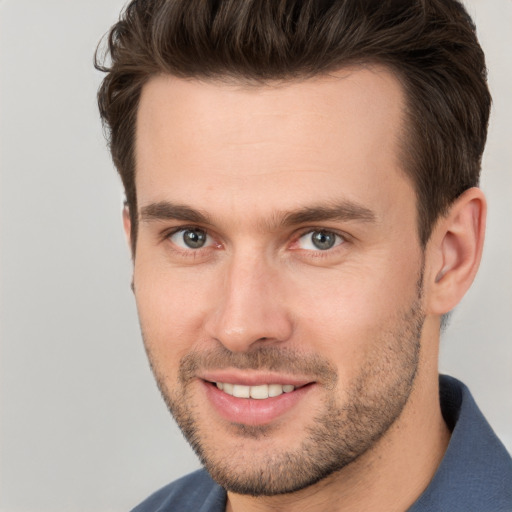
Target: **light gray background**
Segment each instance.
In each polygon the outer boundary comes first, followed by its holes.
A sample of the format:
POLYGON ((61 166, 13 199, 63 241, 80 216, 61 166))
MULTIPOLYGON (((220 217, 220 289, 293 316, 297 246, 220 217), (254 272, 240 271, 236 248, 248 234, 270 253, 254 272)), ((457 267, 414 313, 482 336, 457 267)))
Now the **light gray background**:
MULTIPOLYGON (((92 69, 92 53, 99 38, 115 20, 123 2, 116 0, 0 0, 1 281, 0 438, 1 443, 0 504, 1 512, 89 512, 126 511, 156 488, 197 467, 197 462, 168 415, 151 377, 141 344, 133 301, 129 287, 131 265, 120 228, 121 189, 104 144, 95 104, 95 92, 101 76, 92 69)), ((512 450, 512 347, 509 329, 512 312, 512 94, 510 50, 512 46, 512 0, 467 0, 487 54, 494 105, 482 185, 490 201, 487 245, 479 278, 456 313, 442 342, 441 370, 465 380, 501 439, 512 450)))

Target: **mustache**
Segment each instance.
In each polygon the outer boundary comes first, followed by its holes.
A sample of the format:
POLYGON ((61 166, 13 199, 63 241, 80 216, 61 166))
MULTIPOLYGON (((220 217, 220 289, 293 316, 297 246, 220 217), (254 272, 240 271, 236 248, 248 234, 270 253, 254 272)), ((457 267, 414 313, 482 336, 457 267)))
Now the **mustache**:
POLYGON ((232 352, 222 346, 208 350, 192 352, 184 356, 180 362, 179 375, 180 382, 185 385, 197 376, 200 371, 209 370, 219 370, 231 368, 243 370, 263 370, 312 377, 312 380, 321 382, 329 387, 334 387, 338 380, 338 374, 335 366, 328 360, 316 354, 306 354, 299 351, 287 348, 271 347, 263 347, 247 352, 232 352))

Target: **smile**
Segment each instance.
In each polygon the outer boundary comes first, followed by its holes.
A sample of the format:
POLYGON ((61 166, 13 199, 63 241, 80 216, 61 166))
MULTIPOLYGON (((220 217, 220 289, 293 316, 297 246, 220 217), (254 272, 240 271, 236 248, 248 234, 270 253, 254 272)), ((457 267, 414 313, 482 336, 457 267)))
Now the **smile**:
POLYGON ((243 378, 237 379, 233 374, 229 377, 230 382, 225 382, 228 378, 222 378, 219 374, 218 378, 200 379, 206 400, 219 416, 231 423, 250 425, 255 426, 269 424, 283 417, 301 404, 316 387, 316 383, 311 381, 298 380, 292 384, 287 379, 278 384, 269 375, 265 381, 262 376, 250 378, 243 378), (256 382, 246 382, 252 380, 256 382))
POLYGON ((215 385, 225 393, 231 396, 239 398, 249 398, 261 400, 279 396, 285 393, 289 393, 295 390, 295 386, 288 384, 283 385, 279 384, 265 384, 252 386, 219 382, 216 382, 215 385))

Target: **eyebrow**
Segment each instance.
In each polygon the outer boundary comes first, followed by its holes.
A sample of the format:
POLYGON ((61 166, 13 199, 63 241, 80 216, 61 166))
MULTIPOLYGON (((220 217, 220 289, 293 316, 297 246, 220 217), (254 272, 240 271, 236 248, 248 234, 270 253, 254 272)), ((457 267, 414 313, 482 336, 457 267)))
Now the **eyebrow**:
POLYGON ((343 201, 326 205, 306 207, 286 213, 283 218, 280 224, 287 226, 320 221, 347 221, 376 222, 376 216, 373 211, 363 206, 350 201, 345 200, 343 201))
POLYGON ((150 221, 154 220, 158 221, 173 220, 177 220, 210 225, 211 223, 209 216, 205 213, 182 204, 176 204, 166 201, 162 201, 150 204, 141 208, 140 213, 140 221, 150 221))
MULTIPOLYGON (((300 208, 287 212, 275 212, 269 220, 262 222, 267 229, 273 230, 277 228, 324 221, 355 221, 371 223, 376 221, 376 216, 374 212, 366 207, 348 200, 323 205, 314 205, 300 208)), ((186 205, 163 201, 141 207, 140 220, 144 222, 174 220, 210 225, 213 225, 212 219, 206 212, 192 208, 186 205)))

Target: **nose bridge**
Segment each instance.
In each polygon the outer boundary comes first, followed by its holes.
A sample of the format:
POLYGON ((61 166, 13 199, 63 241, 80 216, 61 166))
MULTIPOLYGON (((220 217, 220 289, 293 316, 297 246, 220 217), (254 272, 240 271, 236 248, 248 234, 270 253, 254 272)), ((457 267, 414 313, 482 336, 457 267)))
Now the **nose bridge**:
POLYGON ((267 259, 262 251, 235 251, 226 263, 217 305, 209 321, 208 329, 211 336, 219 341, 231 351, 237 352, 249 350, 255 343, 275 343, 286 340, 291 334, 292 325, 287 313, 278 269, 267 259))

